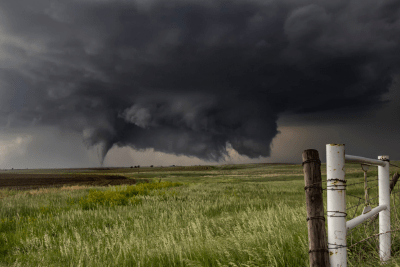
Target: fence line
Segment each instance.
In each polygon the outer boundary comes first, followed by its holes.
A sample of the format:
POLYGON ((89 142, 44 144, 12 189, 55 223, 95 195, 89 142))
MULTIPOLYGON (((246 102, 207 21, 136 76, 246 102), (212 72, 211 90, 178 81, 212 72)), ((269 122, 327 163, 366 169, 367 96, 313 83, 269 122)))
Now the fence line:
MULTIPOLYGON (((344 155, 344 145, 327 145, 327 185, 326 189, 322 188, 322 179, 313 182, 306 175, 311 175, 318 176, 318 170, 320 175, 320 161, 318 151, 312 149, 303 151, 303 169, 305 177, 305 184, 306 198, 312 198, 312 194, 318 192, 322 195, 323 190, 327 190, 327 196, 328 242, 327 241, 329 254, 320 245, 318 251, 310 253, 310 266, 330 266, 335 266, 340 262, 341 266, 347 266, 347 250, 356 245, 369 240, 374 237, 379 237, 380 241, 379 254, 382 262, 386 261, 390 258, 391 252, 391 237, 390 233, 400 230, 400 228, 390 230, 390 195, 398 192, 394 188, 399 177, 398 172, 394 175, 392 180, 389 180, 389 166, 400 167, 390 163, 388 156, 380 156, 377 160, 354 156, 344 155), (378 218, 379 212, 387 216, 380 216, 380 220, 379 234, 375 234, 356 243, 347 246, 347 236, 355 226, 365 221, 369 218, 369 226, 378 218), (365 207, 375 204, 370 200, 379 198, 379 208, 369 209, 364 208, 363 215, 354 218, 360 204, 363 198, 349 194, 348 195, 358 198, 358 204, 346 209, 346 189, 348 186, 361 184, 364 183, 365 197, 365 207), (364 173, 364 182, 358 182, 346 185, 344 163, 361 163, 364 173), (372 165, 378 166, 378 179, 367 179, 367 175, 368 167, 372 165), (312 258, 312 254, 319 255, 323 259, 323 255, 329 255, 329 263, 324 263, 322 261, 315 265, 313 265, 312 258), (346 222, 347 210, 357 207, 352 220, 346 222), (368 190, 377 187, 379 194, 377 197, 369 198, 368 190), (372 186, 368 183, 374 181, 378 181, 379 185, 372 186), (314 155, 306 157, 307 152, 314 155), (337 196, 341 196, 340 200, 337 196)), ((310 237, 314 236, 310 234, 309 205, 323 205, 323 199, 319 204, 319 200, 314 197, 313 201, 307 201, 307 218, 309 230, 309 246, 310 250, 313 242, 310 237)), ((325 217, 317 214, 313 221, 318 221, 324 223, 325 217)), ((325 231, 325 224, 322 229, 325 231)), ((350 238, 353 240, 353 233, 350 238)), ((317 228, 321 230, 322 226, 317 228)), ((326 232, 324 236, 326 239, 326 232)))

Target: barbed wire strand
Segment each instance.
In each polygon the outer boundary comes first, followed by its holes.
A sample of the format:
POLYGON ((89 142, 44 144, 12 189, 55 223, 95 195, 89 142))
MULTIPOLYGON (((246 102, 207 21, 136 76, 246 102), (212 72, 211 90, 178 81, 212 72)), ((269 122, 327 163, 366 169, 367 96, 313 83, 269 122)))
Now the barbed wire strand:
MULTIPOLYGON (((382 233, 374 234, 355 243, 348 247, 347 250, 361 243, 368 241, 368 244, 374 247, 374 245, 370 243, 371 238, 378 237, 378 236, 386 233, 393 232, 393 238, 396 232, 400 230, 399 228, 382 233)), ((337 187, 338 185, 327 185, 327 188, 323 188, 322 185, 325 182, 329 182, 329 180, 338 180, 340 179, 327 179, 320 182, 314 183, 306 187, 314 187, 314 185, 319 185, 321 190, 338 190, 340 189, 335 189, 332 187, 337 187)), ((373 220, 373 217, 359 225, 364 225, 364 234, 369 235, 368 230, 371 224, 376 232, 376 220, 373 220), (369 225, 365 223, 369 221, 369 225)), ((357 213, 359 207, 363 198, 347 193, 346 195, 353 197, 358 199, 358 204, 346 209, 346 211, 351 209, 356 208, 352 218, 354 218, 357 213)), ((369 198, 368 204, 377 205, 379 204, 374 202, 370 200, 373 200, 379 198, 379 191, 378 184, 368 187, 363 189, 368 190, 377 187, 378 189, 378 196, 373 198, 369 198)), ((396 223, 398 221, 397 214, 396 203, 395 201, 396 197, 393 197, 393 208, 390 210, 393 210, 393 217, 396 223)), ((365 183, 365 180, 361 182, 358 182, 350 184, 346 184, 347 180, 339 180, 344 183, 340 186, 347 188, 351 186, 365 183)), ((349 231, 347 238, 350 234, 351 244, 353 240, 353 230, 361 227, 356 227, 349 231)), ((321 165, 320 160, 307 160, 309 161, 303 162, 302 166, 306 163, 314 161, 321 165)), ((378 181, 380 177, 374 176, 377 178, 367 180, 367 184, 369 182, 378 181)), ((400 190, 391 192, 393 196, 400 193, 400 190)), ((395 167, 400 168, 400 167, 389 162, 390 166, 394 166, 395 167)), ((345 212, 343 217, 348 216, 345 212)), ((331 217, 333 215, 327 215, 327 217, 331 217)), ((399 189, 399 184, 397 184, 397 188, 399 189)), ((391 182, 394 179, 390 179, 391 182)), ((333 211, 327 211, 328 213, 333 211)), ((378 213, 374 217, 380 214, 378 213)))
POLYGON ((398 228, 393 230, 392 230, 382 233, 375 234, 358 242, 354 244, 353 244, 347 248, 350 248, 369 239, 374 237, 377 236, 391 232, 399 231, 400 229, 400 228, 398 228))
POLYGON ((394 166, 395 167, 400 168, 400 167, 391 163, 389 163, 390 166, 394 166))
MULTIPOLYGON (((370 236, 354 244, 352 244, 353 242, 353 230, 358 229, 363 229, 360 227, 356 227, 349 231, 349 232, 346 237, 350 237, 350 241, 352 245, 347 248, 349 249, 360 243, 362 243, 368 241, 369 246, 375 246, 369 242, 372 237, 382 234, 382 233, 375 235, 370 236)), ((350 209, 356 208, 355 210, 352 218, 354 218, 357 213, 358 209, 361 204, 362 203, 360 203, 363 198, 350 194, 349 195, 347 191, 347 195, 354 197, 358 199, 358 204, 346 209, 346 211, 350 209)), ((364 225, 364 235, 369 235, 370 233, 368 225, 365 222, 359 225, 364 225)), ((370 201, 379 198, 379 188, 378 191, 378 196, 373 198, 370 198, 367 204, 377 205, 378 204, 372 201, 370 201)), ((365 180, 363 181, 350 184, 346 184, 347 188, 354 185, 365 184, 365 180)), ((368 184, 368 182, 378 181, 380 177, 378 177, 374 179, 366 179, 368 184)), ((363 189, 365 190, 374 189, 372 188, 378 187, 378 184, 371 186, 363 189)), ((373 224, 374 231, 376 231, 376 224, 377 223, 373 224)), ((395 232, 394 229, 393 232, 395 232)), ((364 179, 366 178, 365 176, 364 179)))

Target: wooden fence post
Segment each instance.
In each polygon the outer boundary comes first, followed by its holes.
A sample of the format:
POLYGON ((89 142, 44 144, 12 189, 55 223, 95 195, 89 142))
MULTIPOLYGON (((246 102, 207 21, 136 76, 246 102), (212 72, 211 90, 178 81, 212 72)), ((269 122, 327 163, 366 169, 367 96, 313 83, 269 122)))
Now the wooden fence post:
POLYGON ((321 164, 318 151, 313 149, 309 149, 304 151, 302 155, 303 162, 303 166, 305 185, 305 189, 307 209, 308 234, 310 267, 330 267, 329 259, 329 255, 327 247, 327 240, 326 236, 322 186, 321 171, 320 166, 321 164))
POLYGON ((390 193, 392 192, 399 178, 399 173, 395 173, 392 178, 392 181, 390 183, 390 193))

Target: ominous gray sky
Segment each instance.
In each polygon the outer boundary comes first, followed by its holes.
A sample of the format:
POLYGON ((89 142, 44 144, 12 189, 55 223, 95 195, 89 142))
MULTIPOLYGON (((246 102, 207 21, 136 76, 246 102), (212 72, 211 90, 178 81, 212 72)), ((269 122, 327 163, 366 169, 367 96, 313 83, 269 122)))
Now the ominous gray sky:
POLYGON ((399 135, 400 125, 399 87, 400 61, 400 0, 323 0, 319 1, 289 0, 235 0, 231 1, 207 0, 66 0, 62 1, 36 0, 34 6, 30 0, 0 0, 0 168, 83 167, 99 165, 103 159, 106 166, 155 165, 179 165, 262 162, 287 162, 300 163, 302 150, 313 148, 319 150, 321 159, 325 162, 325 143, 344 143, 348 154, 374 158, 380 155, 389 155, 392 160, 400 159, 399 135))

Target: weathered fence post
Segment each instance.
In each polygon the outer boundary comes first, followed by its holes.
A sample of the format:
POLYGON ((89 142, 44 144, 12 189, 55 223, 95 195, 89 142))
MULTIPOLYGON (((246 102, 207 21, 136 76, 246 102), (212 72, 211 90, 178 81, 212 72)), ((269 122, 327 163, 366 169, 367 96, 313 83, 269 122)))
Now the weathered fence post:
POLYGON ((303 161, 303 166, 305 185, 305 189, 307 209, 308 234, 310 267, 326 267, 330 266, 325 227, 322 184, 319 154, 317 150, 311 149, 303 151, 302 157, 303 161))
POLYGON ((378 159, 386 162, 386 166, 378 166, 378 180, 379 202, 379 206, 384 205, 388 207, 380 212, 379 221, 379 252, 382 263, 388 261, 391 256, 391 236, 390 229, 391 231, 390 208, 390 180, 389 169, 390 165, 389 160, 389 156, 379 156, 378 159))
POLYGON ((390 181, 390 193, 392 193, 392 191, 393 191, 396 184, 399 178, 399 173, 395 173, 392 178, 392 181, 390 181))

